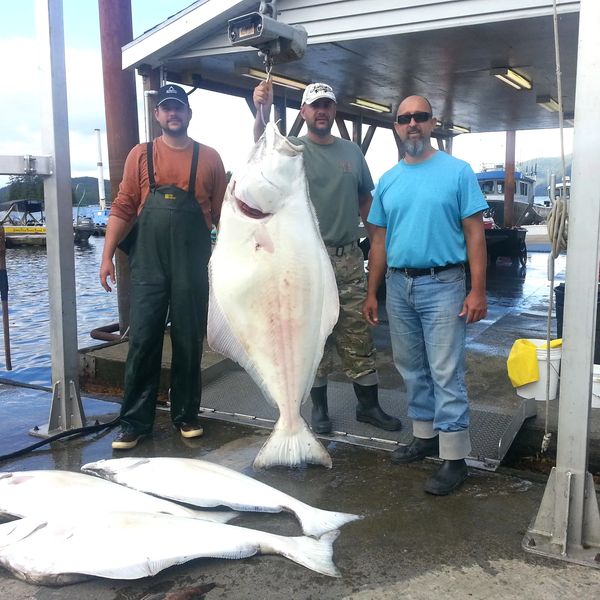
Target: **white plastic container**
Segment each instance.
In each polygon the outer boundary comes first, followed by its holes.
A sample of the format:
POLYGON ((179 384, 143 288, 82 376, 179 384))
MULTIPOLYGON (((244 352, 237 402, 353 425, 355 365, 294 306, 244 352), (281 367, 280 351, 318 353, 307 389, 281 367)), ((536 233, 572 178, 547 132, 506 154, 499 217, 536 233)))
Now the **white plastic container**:
MULTIPOLYGON (((536 352, 539 370, 539 380, 516 388, 517 395, 524 398, 534 398, 539 401, 546 401, 547 365, 547 348, 540 348, 547 343, 545 339, 528 339, 537 346, 536 352)), ((557 396, 558 388, 560 364, 562 352, 562 346, 550 349, 550 377, 549 400, 555 400, 557 396)), ((598 391, 600 395, 600 372, 599 370, 598 391)))
POLYGON ((596 364, 593 367, 592 390, 592 397, 591 408, 600 408, 600 365, 596 364))

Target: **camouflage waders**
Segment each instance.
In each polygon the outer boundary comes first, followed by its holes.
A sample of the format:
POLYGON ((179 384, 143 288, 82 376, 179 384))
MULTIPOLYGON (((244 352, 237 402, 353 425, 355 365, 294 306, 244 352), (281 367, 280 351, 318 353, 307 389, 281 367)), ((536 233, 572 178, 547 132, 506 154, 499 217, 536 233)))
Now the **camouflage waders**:
POLYGON ((356 242, 345 246, 335 247, 327 247, 334 271, 338 288, 340 307, 339 319, 326 343, 324 354, 317 372, 316 384, 325 385, 327 375, 334 369, 334 349, 339 354, 345 374, 353 381, 360 379, 361 385, 373 385, 378 383, 375 360, 376 355, 372 337, 369 327, 362 315, 362 304, 366 296, 366 281, 363 254, 356 242))

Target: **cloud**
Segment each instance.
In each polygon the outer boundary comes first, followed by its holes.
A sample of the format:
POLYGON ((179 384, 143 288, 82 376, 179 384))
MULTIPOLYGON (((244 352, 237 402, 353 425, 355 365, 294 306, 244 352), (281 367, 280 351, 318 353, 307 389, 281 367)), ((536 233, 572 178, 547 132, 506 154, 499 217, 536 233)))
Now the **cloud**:
MULTIPOLYGON (((39 74, 39 52, 36 40, 22 37, 0 39, 0 55, 13 57, 13 60, 5 60, 3 74, 5 82, 3 97, 3 108, 0 112, 0 130, 4 133, 0 139, 0 155, 42 154, 42 140, 41 105, 48 92, 42 89, 39 74)), ((103 133, 104 163, 107 165, 101 57, 100 52, 90 49, 67 49, 65 55, 67 75, 67 97, 69 124, 70 152, 73 176, 96 174, 97 145, 94 129, 99 127, 103 133)))

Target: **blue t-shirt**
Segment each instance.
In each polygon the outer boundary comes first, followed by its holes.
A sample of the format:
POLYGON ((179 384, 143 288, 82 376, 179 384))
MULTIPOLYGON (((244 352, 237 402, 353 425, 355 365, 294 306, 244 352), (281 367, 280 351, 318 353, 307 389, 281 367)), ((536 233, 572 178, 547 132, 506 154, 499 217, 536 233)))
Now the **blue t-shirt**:
POLYGON ((466 262, 467 258, 465 238, 462 227, 462 220, 488 208, 473 171, 468 163, 437 150, 434 155, 422 163, 408 164, 403 160, 382 176, 377 185, 368 219, 370 223, 387 229, 386 236, 387 263, 389 267, 425 268, 466 262))

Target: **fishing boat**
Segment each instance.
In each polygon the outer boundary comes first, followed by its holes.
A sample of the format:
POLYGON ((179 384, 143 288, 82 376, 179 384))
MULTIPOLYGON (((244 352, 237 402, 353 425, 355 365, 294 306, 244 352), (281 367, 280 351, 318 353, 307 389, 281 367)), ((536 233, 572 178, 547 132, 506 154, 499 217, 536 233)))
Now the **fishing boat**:
MULTIPOLYGON (((505 171, 501 164, 490 169, 486 169, 476 174, 479 185, 490 207, 490 212, 496 225, 501 228, 504 224, 505 171)), ((539 223, 540 218, 533 209, 535 180, 534 176, 525 174, 519 171, 515 171, 514 215, 513 225, 526 225, 539 223)))
POLYGON ((533 209, 543 222, 547 220, 554 204, 554 201, 560 198, 566 200, 570 200, 570 188, 571 184, 570 177, 566 175, 566 187, 563 195, 563 183, 559 182, 554 185, 554 195, 552 191, 552 185, 547 186, 547 190, 548 194, 547 197, 534 198, 533 209))
MULTIPOLYGON (((0 219, 0 223, 4 228, 7 248, 12 248, 26 246, 46 246, 46 233, 47 233, 43 210, 43 203, 35 200, 21 200, 10 203, 7 211, 0 219)), ((86 243, 94 232, 94 223, 92 219, 85 217, 74 219, 73 228, 73 234, 74 244, 86 243)))

